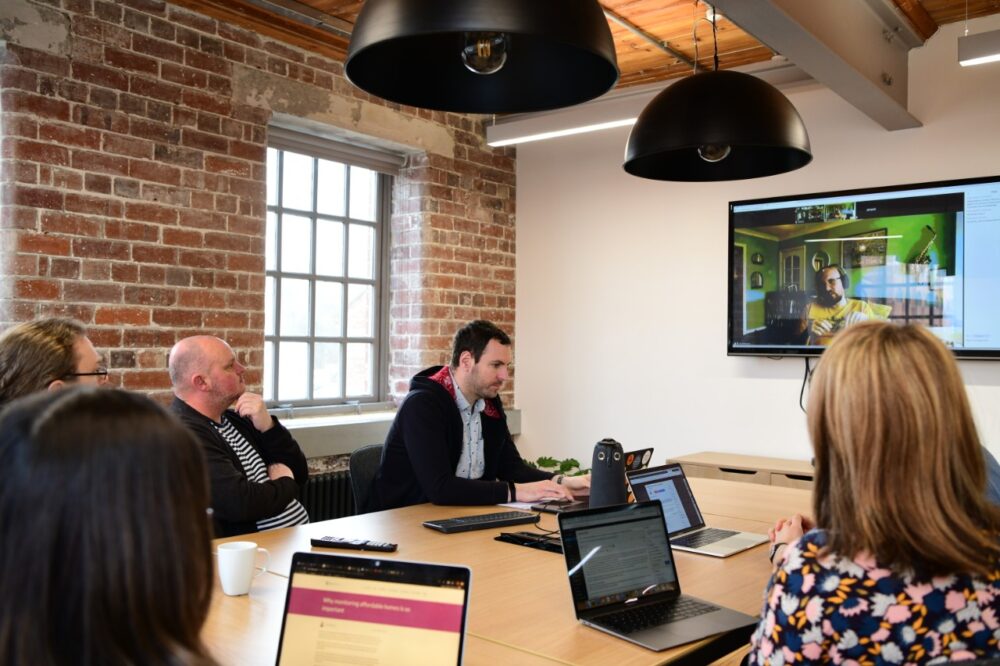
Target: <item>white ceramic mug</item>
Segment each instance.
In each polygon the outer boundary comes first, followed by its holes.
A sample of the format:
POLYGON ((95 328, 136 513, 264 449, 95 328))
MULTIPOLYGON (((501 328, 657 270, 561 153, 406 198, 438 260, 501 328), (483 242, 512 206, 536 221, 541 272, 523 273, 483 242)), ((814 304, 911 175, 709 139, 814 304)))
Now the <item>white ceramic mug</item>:
POLYGON ((252 581, 257 576, 267 571, 267 567, 269 563, 269 552, 264 548, 258 548, 256 543, 247 541, 239 541, 219 544, 217 550, 217 563, 221 585, 224 593, 231 596, 245 595, 249 593, 252 581), (254 574, 257 553, 261 553, 265 556, 264 563, 254 574))

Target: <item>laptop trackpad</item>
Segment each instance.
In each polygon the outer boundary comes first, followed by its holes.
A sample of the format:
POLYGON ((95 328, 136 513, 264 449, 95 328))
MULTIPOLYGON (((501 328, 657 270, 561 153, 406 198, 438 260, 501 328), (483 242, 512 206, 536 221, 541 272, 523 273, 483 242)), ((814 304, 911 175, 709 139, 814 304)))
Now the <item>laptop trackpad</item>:
POLYGON ((710 545, 709 548, 722 550, 728 552, 737 552, 768 541, 766 536, 749 533, 739 533, 733 536, 724 539, 710 545))
POLYGON ((694 617, 638 631, 628 635, 627 639, 650 649, 658 651, 667 649, 717 634, 743 628, 750 628, 756 625, 756 620, 748 615, 720 607, 719 610, 694 617))

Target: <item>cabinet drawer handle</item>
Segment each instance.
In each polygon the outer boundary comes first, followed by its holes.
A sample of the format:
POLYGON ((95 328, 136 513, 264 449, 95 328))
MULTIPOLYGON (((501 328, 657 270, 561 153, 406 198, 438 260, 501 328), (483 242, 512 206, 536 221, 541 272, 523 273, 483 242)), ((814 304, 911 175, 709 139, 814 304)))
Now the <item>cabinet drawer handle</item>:
POLYGON ((736 469, 732 468, 720 467, 720 471, 728 473, 737 474, 753 475, 758 473, 757 471, 751 470, 736 469))
POLYGON ((783 475, 792 480, 812 482, 814 477, 808 475, 788 474, 783 475))

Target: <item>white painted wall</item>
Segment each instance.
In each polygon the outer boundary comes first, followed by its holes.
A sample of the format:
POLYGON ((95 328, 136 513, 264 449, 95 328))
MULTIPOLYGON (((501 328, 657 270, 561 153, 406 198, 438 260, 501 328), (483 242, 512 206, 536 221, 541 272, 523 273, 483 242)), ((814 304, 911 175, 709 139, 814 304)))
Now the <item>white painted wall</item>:
MULTIPOLYGON (((572 455, 588 462, 595 441, 613 435, 628 449, 654 445, 656 459, 706 450, 806 459, 812 456, 798 399, 803 371, 803 360, 726 357, 727 205, 730 200, 1000 174, 1000 64, 961 69, 956 58, 961 23, 943 28, 910 57, 910 110, 925 126, 889 133, 821 85, 811 83, 783 90, 804 116, 815 157, 807 168, 787 174, 756 180, 701 184, 662 183, 633 178, 620 169, 628 130, 614 130, 523 145, 518 148, 516 403, 524 411, 519 446, 524 455, 572 455)), ((984 442, 1000 455, 1000 362, 965 361, 961 364, 984 442)), ((972 32, 1000 29, 1000 15, 970 22, 972 32)))

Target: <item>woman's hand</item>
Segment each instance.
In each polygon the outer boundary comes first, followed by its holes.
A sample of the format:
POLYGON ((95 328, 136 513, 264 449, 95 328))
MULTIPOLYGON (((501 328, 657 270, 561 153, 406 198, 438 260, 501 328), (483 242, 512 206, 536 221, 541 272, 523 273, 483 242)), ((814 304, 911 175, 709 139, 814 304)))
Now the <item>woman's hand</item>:
POLYGON ((799 514, 796 514, 790 518, 783 518, 776 521, 775 526, 768 530, 768 536, 771 543, 791 543, 799 539, 807 531, 814 527, 812 520, 799 514))
POLYGON ((813 529, 814 525, 812 520, 799 514, 795 514, 790 518, 783 518, 778 520, 773 527, 768 529, 768 537, 772 545, 770 553, 771 562, 776 569, 779 565, 783 558, 783 554, 788 545, 794 543, 803 536, 806 531, 813 529))

